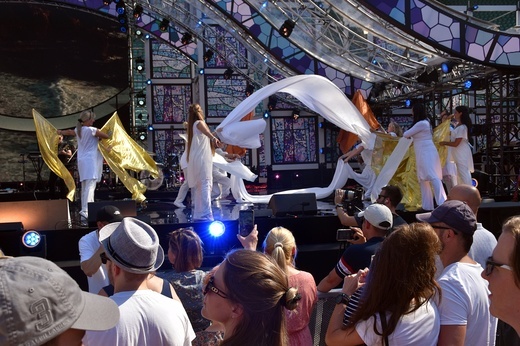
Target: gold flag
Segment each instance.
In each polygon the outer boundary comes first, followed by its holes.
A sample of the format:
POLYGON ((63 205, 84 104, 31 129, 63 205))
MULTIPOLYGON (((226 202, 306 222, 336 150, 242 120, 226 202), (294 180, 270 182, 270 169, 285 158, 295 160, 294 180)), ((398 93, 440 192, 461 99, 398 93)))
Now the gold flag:
POLYGON ((50 169, 59 177, 63 179, 69 191, 67 197, 71 202, 74 200, 75 186, 74 180, 72 176, 65 166, 58 157, 58 152, 59 136, 55 127, 41 115, 37 111, 33 109, 32 112, 35 125, 37 140, 40 152, 44 161, 50 169))

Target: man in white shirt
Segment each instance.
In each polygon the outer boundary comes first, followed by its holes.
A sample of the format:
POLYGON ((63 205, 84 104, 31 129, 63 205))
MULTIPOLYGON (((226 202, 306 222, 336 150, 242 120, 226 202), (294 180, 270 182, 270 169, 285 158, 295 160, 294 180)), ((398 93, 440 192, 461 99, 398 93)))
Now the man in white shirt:
POLYGON ((438 345, 463 345, 467 346, 495 344, 496 320, 489 312, 489 304, 487 282, 481 278, 482 267, 467 255, 473 241, 473 237, 476 227, 476 219, 474 214, 466 203, 455 200, 448 200, 431 212, 415 215, 419 221, 430 223, 441 240, 442 248, 440 256, 444 269, 438 280, 442 293, 439 305, 439 310, 441 317, 441 327, 438 345))
POLYGON ((119 307, 121 316, 117 325, 108 331, 98 332, 87 332, 83 341, 85 345, 109 345, 113 346, 142 345, 158 346, 162 345, 177 346, 190 346, 195 334, 185 310, 180 301, 172 299, 151 290, 148 286, 148 276, 161 267, 165 256, 163 248, 159 244, 159 239, 153 228, 147 224, 135 218, 127 217, 120 222, 107 225, 101 229, 99 238, 104 250, 100 257, 107 265, 107 269, 110 280, 114 287, 114 293, 111 297, 119 307))
POLYGON ((87 276, 89 292, 96 294, 98 294, 101 289, 109 284, 106 267, 101 261, 100 254, 104 251, 99 241, 99 230, 106 225, 113 222, 120 222, 123 218, 120 211, 117 207, 109 205, 101 208, 96 215, 96 219, 97 229, 87 234, 80 239, 78 244, 80 253, 80 267, 87 276))

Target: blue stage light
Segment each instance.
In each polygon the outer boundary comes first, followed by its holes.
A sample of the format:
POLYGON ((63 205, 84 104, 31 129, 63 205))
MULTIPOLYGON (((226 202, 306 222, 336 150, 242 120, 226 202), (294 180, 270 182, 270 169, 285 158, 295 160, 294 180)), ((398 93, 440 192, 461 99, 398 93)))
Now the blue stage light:
POLYGON ((204 68, 200 68, 199 70, 199 74, 202 75, 204 74, 204 68))
POLYGON ((222 236, 225 232, 225 224, 220 221, 213 221, 209 226, 209 231, 210 235, 216 238, 222 236))
POLYGON ((151 125, 148 125, 148 131, 153 131, 154 129, 153 125, 149 124, 151 125))
POLYGON ((29 248, 33 248, 39 245, 41 239, 41 235, 36 231, 32 230, 25 232, 22 237, 22 243, 25 247, 29 248))
POLYGON ((464 85, 466 89, 471 89, 473 83, 472 80, 468 80, 466 81, 465 81, 464 85))
POLYGON ((405 101, 405 105, 408 109, 411 105, 411 100, 410 99, 406 99, 405 101))
POLYGON ((149 78, 146 82, 147 85, 151 85, 152 84, 152 80, 150 79, 149 78))
POLYGON ((265 118, 269 118, 270 114, 270 113, 267 109, 264 113, 263 117, 265 118))

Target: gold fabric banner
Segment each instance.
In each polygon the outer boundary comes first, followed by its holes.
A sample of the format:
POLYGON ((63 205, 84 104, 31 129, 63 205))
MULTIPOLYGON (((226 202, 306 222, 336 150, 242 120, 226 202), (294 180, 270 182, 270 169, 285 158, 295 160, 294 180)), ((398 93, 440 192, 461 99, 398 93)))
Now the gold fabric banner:
POLYGON ((58 152, 59 136, 55 127, 41 115, 37 111, 33 109, 32 112, 36 130, 37 140, 40 152, 44 161, 50 169, 59 177, 63 179, 69 191, 67 197, 71 202, 74 200, 75 188, 76 188, 74 180, 72 176, 68 170, 58 157, 58 152))
POLYGON ((116 112, 112 116, 101 129, 104 133, 111 134, 111 138, 100 141, 98 146, 105 160, 111 169, 117 176, 128 190, 132 193, 132 198, 138 202, 143 202, 146 198, 143 193, 146 191, 146 186, 137 179, 131 176, 128 171, 138 172, 147 170, 153 178, 157 178, 159 174, 156 163, 150 155, 127 134, 116 112))

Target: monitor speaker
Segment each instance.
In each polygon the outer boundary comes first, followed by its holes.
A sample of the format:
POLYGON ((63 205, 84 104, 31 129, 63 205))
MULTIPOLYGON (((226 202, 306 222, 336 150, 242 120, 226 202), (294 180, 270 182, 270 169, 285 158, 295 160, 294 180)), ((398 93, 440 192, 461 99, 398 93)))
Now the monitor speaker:
POLYGON ((317 205, 315 193, 297 193, 293 194, 276 194, 272 196, 267 207, 271 209, 274 216, 301 215, 313 215, 317 214, 317 205))

